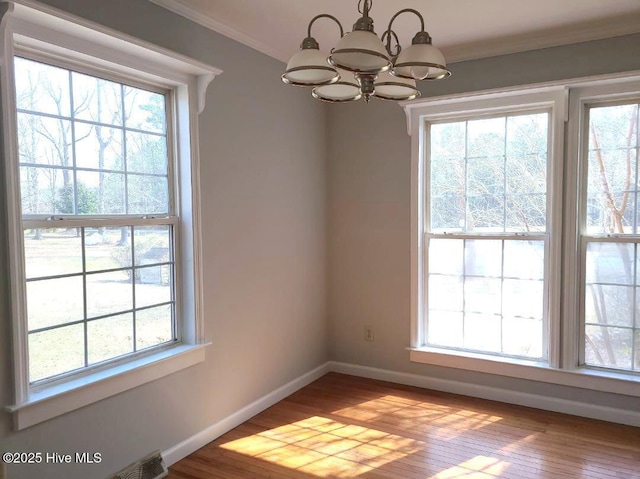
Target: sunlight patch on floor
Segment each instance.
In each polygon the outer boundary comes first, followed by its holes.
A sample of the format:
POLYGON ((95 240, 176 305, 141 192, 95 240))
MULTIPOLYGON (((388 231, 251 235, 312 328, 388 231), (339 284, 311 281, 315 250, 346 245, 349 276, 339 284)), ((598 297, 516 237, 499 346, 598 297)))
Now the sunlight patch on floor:
POLYGON ((384 396, 384 397, 333 411, 332 414, 353 420, 368 422, 384 417, 392 418, 396 426, 423 433, 428 433, 430 437, 442 440, 450 440, 471 430, 477 430, 503 420, 501 416, 491 415, 475 411, 428 403, 417 404, 413 401, 408 401, 404 398, 393 396, 384 396))
POLYGON ((221 444, 220 448, 269 462, 290 469, 297 469, 319 477, 355 477, 394 461, 396 461, 425 448, 426 444, 410 438, 360 426, 346 424, 318 416, 313 416, 296 422, 269 429, 253 435, 221 444))
POLYGON ((509 467, 510 463, 491 457, 479 455, 469 460, 442 471, 430 477, 429 479, 493 479, 502 475, 509 467))

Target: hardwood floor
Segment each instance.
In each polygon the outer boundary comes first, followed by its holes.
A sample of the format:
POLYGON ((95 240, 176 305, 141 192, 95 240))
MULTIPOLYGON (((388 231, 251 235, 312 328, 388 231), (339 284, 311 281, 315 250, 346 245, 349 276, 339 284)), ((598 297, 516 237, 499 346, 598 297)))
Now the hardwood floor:
POLYGON ((353 478, 438 479, 471 478, 558 479, 640 479, 640 429, 577 417, 331 373, 287 398, 174 465, 168 477, 174 479, 353 478))

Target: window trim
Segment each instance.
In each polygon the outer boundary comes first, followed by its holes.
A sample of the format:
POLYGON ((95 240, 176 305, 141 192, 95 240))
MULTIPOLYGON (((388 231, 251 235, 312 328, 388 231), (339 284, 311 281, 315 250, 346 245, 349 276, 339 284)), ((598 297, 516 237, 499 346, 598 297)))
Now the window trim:
MULTIPOLYGON (((547 279, 550 271, 550 253, 557 244, 553 243, 554 235, 549 226, 545 232, 534 231, 525 233, 507 232, 482 232, 472 233, 453 231, 449 233, 431 231, 429 227, 431 217, 430 198, 425 194, 423 206, 424 210, 424 221, 421 227, 424 245, 434 239, 458 239, 462 240, 491 239, 506 241, 525 238, 544 242, 545 256, 543 267, 544 302, 543 307, 543 331, 542 358, 520 358, 488 351, 485 355, 489 357, 497 357, 509 362, 510 358, 518 362, 522 360, 536 362, 549 360, 550 331, 551 325, 549 307, 553 289, 547 279)), ((548 128, 547 151, 549 157, 547 162, 548 186, 553 183, 556 173, 553 169, 555 165, 552 139, 554 128, 554 111, 555 102, 541 106, 537 104, 507 107, 493 105, 493 100, 487 110, 482 106, 475 108, 476 102, 470 101, 468 105, 472 109, 467 109, 467 102, 463 112, 453 111, 448 115, 433 121, 429 114, 421 116, 421 122, 424 129, 422 140, 426 145, 430 141, 429 132, 431 126, 450 122, 521 116, 528 113, 535 114, 543 113, 548 115, 548 128)), ((427 344, 426 339, 428 324, 427 314, 423 312, 420 321, 422 325, 423 347, 434 350, 451 350, 483 355, 484 352, 452 347, 443 347, 427 344)), ((423 161, 425 162, 424 190, 426 191, 428 182, 431 178, 431 160, 427 150, 425 149, 423 161)), ((547 191, 545 204, 548 217, 552 219, 558 214, 552 211, 552 194, 547 191)), ((428 290, 428 274, 425 274, 421 293, 426 299, 428 290)), ((428 258, 428 248, 425 247, 422 268, 427 272, 428 258)), ((485 103, 481 99, 479 104, 485 103)))
MULTIPOLYGON (((565 254, 565 267, 572 281, 566 281, 564 294, 568 297, 563 313, 568 317, 575 317, 578 319, 567 325, 567 338, 563 338, 567 344, 568 353, 565 364, 580 368, 585 356, 585 326, 584 322, 586 291, 584 280, 586 264, 586 246, 589 240, 599 236, 587 233, 586 203, 588 184, 588 133, 588 125, 589 117, 587 113, 590 107, 628 100, 640 101, 640 77, 634 75, 623 81, 608 81, 580 86, 570 89, 570 116, 568 124, 569 136, 567 167, 568 173, 573 181, 569 183, 565 200, 567 224, 572 228, 567 234, 565 251, 573 250, 577 252, 574 259, 565 254)), ((625 242, 626 235, 616 236, 608 241, 625 242)), ((629 235, 632 243, 638 243, 638 235, 629 235)), ((613 370, 603 368, 604 373, 614 375, 618 373, 613 370)), ((583 366, 584 369, 601 370, 594 366, 583 366)), ((630 374, 640 379, 640 374, 635 372, 630 374)), ((621 370, 619 374, 628 374, 621 370)))
POLYGON ((175 205, 182 219, 179 234, 181 255, 189 260, 176 267, 176 282, 181 281, 182 287, 177 288, 177 300, 181 300, 183 317, 188 318, 181 326, 182 343, 148 355, 76 376, 65 382, 36 390, 29 387, 27 340, 24 254, 10 255, 8 263, 10 280, 13 354, 14 358, 14 404, 5 408, 13 414, 15 429, 22 429, 204 361, 205 346, 202 282, 202 261, 198 137, 198 114, 204 109, 206 88, 221 70, 31 0, 21 0, 0 4, 0 59, 3 67, 0 72, 6 184, 7 220, 7 239, 9 251, 24 251, 18 167, 17 124, 13 61, 15 51, 34 50, 43 52, 47 57, 62 58, 70 62, 87 63, 97 70, 114 71, 123 76, 158 85, 171 91, 176 109, 171 119, 175 139, 171 153, 180 168, 175 180, 189 186, 180 189, 175 205))
POLYGON ((601 370, 594 368, 578 367, 578 337, 580 297, 577 290, 579 273, 577 197, 578 193, 577 148, 580 104, 575 102, 576 94, 584 90, 601 97, 611 95, 611 88, 621 88, 628 93, 633 88, 628 84, 640 81, 640 71, 606 75, 452 95, 401 103, 407 117, 407 130, 411 140, 411 303, 410 360, 414 362, 563 385, 640 397, 640 375, 623 371, 601 370), (555 177, 548 192, 562 203, 553 207, 550 229, 554 243, 547 261, 556 267, 548 270, 550 284, 554 284, 550 292, 550 308, 549 353, 549 364, 462 351, 425 347, 422 316, 424 306, 425 258, 424 231, 426 192, 424 186, 426 178, 425 152, 425 120, 450 118, 473 111, 473 105, 485 104, 484 112, 503 109, 517 109, 528 97, 531 101, 537 97, 548 99, 553 105, 552 134, 555 177))

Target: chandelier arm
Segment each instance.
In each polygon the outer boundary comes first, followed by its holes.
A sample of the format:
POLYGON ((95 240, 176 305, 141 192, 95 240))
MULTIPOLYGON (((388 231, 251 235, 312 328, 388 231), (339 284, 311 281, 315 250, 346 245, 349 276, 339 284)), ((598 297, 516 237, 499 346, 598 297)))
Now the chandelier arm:
POLYGON ((307 37, 311 37, 311 32, 312 26, 318 19, 323 18, 328 18, 334 21, 338 24, 340 31, 340 37, 341 39, 344 35, 344 31, 342 26, 339 20, 335 17, 331 15, 327 14, 320 14, 313 18, 310 22, 308 28, 308 33, 307 37))
POLYGON ((423 16, 417 10, 409 8, 401 10, 394 15, 389 22, 388 31, 392 30, 392 25, 396 18, 402 14, 408 12, 413 13, 419 17, 421 25, 421 29, 420 32, 425 32, 425 24, 423 16))
POLYGON ((401 51, 401 48, 398 36, 393 30, 388 30, 383 33, 381 39, 384 44, 386 37, 386 42, 385 46, 386 50, 390 57, 395 57, 399 55, 401 51), (391 49, 392 36, 395 40, 396 44, 396 50, 394 53, 391 49))

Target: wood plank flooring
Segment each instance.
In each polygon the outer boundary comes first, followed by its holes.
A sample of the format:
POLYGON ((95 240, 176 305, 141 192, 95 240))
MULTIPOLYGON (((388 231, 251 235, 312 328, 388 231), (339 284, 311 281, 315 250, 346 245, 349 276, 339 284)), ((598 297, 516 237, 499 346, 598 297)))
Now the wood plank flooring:
POLYGON ((577 417, 331 373, 268 409, 179 462, 170 468, 169 479, 280 479, 344 478, 397 479, 490 479, 495 478, 532 479, 640 479, 640 429, 577 417))

